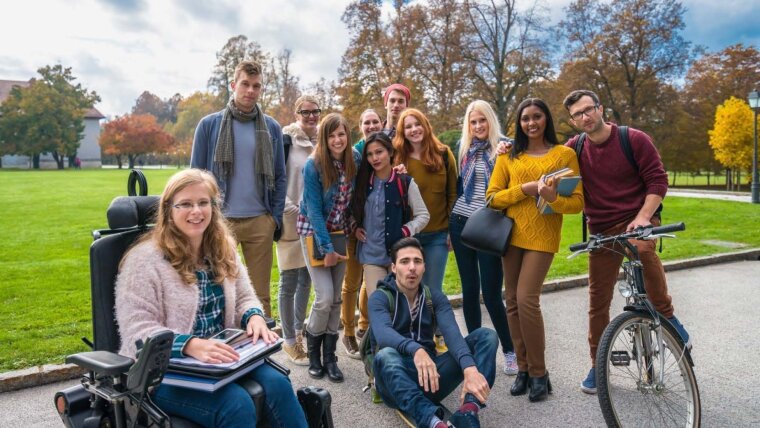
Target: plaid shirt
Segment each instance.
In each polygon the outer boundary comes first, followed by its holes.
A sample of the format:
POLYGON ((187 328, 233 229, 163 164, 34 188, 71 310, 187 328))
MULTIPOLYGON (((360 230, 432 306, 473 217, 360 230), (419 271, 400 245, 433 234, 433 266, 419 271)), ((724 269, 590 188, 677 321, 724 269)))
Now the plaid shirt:
MULTIPOLYGON (((210 337, 224 329, 224 310, 225 302, 223 288, 214 281, 213 275, 210 270, 201 270, 196 272, 197 284, 200 292, 199 295, 198 308, 192 334, 175 334, 172 348, 171 357, 174 358, 184 357, 184 348, 189 340, 194 337, 198 337, 205 338, 210 337)), ((251 308, 244 315, 241 324, 242 329, 246 328, 248 319, 253 315, 257 314, 262 315, 261 309, 256 308, 251 308)))
MULTIPOLYGON (((328 232, 346 231, 351 230, 349 222, 349 205, 353 189, 350 181, 346 180, 344 165, 341 161, 333 160, 333 164, 339 172, 338 189, 333 200, 333 206, 326 219, 326 227, 328 232)), ((299 214, 297 221, 297 231, 300 236, 310 236, 314 234, 314 230, 308 217, 299 214)))

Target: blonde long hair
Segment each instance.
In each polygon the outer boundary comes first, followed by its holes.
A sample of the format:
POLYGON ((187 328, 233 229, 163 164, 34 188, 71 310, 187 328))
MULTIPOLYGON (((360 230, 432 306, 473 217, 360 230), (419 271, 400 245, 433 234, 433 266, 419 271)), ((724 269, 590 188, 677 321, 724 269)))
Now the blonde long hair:
POLYGON ((197 266, 195 255, 191 253, 189 240, 177 227, 171 219, 172 206, 175 195, 187 187, 196 184, 202 184, 207 188, 212 207, 211 217, 208 226, 204 232, 201 247, 201 256, 208 260, 215 277, 215 282, 220 284, 224 279, 237 277, 238 273, 236 247, 235 242, 220 208, 220 192, 216 181, 211 173, 198 169, 187 169, 174 174, 169 180, 160 198, 155 228, 145 239, 153 239, 156 244, 162 251, 169 262, 186 284, 194 284, 197 280, 195 274, 197 266))
POLYGON ((396 133, 393 140, 393 145, 396 152, 394 161, 395 165, 402 164, 408 165, 408 159, 413 150, 411 143, 405 138, 404 127, 404 122, 407 117, 411 116, 417 119, 423 127, 424 133, 422 144, 422 152, 420 156, 420 160, 423 164, 428 172, 436 172, 444 167, 444 156, 448 156, 447 147, 434 135, 432 126, 427 118, 421 111, 411 108, 407 108, 401 114, 396 126, 396 133))
POLYGON ((488 102, 481 100, 475 100, 468 105, 464 117, 458 159, 464 159, 472 143, 473 135, 470 130, 469 122, 470 114, 474 111, 482 113, 489 125, 488 139, 491 149, 490 156, 492 160, 497 154, 497 147, 499 140, 502 136, 500 131, 501 127, 496 113, 488 102))

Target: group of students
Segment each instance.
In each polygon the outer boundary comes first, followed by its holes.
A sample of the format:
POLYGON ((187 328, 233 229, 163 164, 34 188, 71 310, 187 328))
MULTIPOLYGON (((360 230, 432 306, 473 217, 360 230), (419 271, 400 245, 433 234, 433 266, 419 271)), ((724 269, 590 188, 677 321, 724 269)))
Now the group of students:
MULTIPOLYGON (((518 106, 514 141, 501 135, 498 117, 487 102, 478 100, 466 107, 457 157, 437 139, 425 114, 410 107, 410 89, 396 83, 384 90, 385 122, 374 109, 365 110, 360 117, 361 142, 349 144, 351 125, 337 112, 323 116, 317 98, 305 94, 294 103, 295 122, 283 128, 260 110, 261 67, 245 60, 236 69, 228 107, 201 120, 196 131, 190 169, 172 176, 162 195, 155 229, 126 254, 117 283, 116 306, 124 354, 134 355, 134 342, 160 326, 176 331, 172 355, 189 355, 208 362, 232 362, 238 355, 228 346, 206 338, 227 327, 245 328, 249 334, 271 342, 276 338, 263 321, 271 314, 268 285, 274 240, 280 274, 279 309, 285 350, 293 364, 307 366, 310 376, 340 382, 345 378, 338 365, 337 345, 340 340, 348 357, 359 358, 359 343, 371 324, 378 353, 374 362, 377 391, 387 404, 413 415, 419 426, 442 427, 438 403, 463 381, 462 405, 455 413, 454 426, 478 426, 477 411, 484 406, 494 381, 497 345, 501 344, 506 374, 515 376, 511 395, 528 394, 530 401, 542 401, 553 391, 544 359, 545 336, 540 304, 541 287, 560 243, 562 214, 585 212, 591 233, 608 233, 660 222, 657 209, 667 189, 667 177, 650 138, 640 130, 628 130, 638 168, 629 165, 618 141, 617 126, 603 121, 603 108, 593 91, 573 91, 564 102, 570 116, 590 144, 578 155, 573 138, 566 147, 558 143, 548 105, 538 98, 528 98, 518 106), (515 221, 509 248, 502 258, 463 245, 462 229, 473 212, 487 205, 503 211, 515 221), (462 338, 442 289, 448 253, 453 249, 459 270, 468 338, 462 338), (584 179, 569 196, 558 195, 556 181, 543 179, 546 174, 567 167, 584 179), (480 292, 495 330, 481 328, 480 292), (547 201, 554 214, 540 214, 535 205, 539 195, 547 201), (306 323, 306 312, 312 283, 315 297, 306 323), (347 239, 345 254, 335 249, 340 240, 347 239), (241 244, 247 270, 234 248, 241 244), (312 263, 315 252, 323 256, 322 263, 312 263), (502 299, 502 282, 506 290, 506 308, 502 299)), ((255 407, 242 388, 232 384, 210 397, 162 384, 154 394, 158 406, 206 425, 250 424, 255 407)), ((622 259, 613 250, 590 255, 589 333, 592 367, 581 388, 587 393, 595 393, 594 355, 599 338, 608 321, 614 281, 622 259)), ((266 390, 268 416, 275 426, 305 426, 287 377, 263 366, 250 373, 266 390)), ((645 284, 657 309, 671 320, 688 343, 688 335, 674 315, 661 264, 651 242, 637 242, 645 268, 645 284)))

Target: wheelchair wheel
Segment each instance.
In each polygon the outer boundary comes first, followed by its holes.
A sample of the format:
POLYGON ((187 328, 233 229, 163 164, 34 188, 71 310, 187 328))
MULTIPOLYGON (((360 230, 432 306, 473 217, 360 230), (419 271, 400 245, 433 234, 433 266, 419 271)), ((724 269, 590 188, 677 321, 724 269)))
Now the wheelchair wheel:
POLYGON ((628 311, 618 316, 607 327, 600 341, 596 357, 598 398, 605 421, 611 427, 645 426, 650 427, 699 427, 701 420, 701 407, 697 382, 691 365, 676 331, 664 318, 660 318, 661 340, 658 340, 658 332, 651 314, 628 311))

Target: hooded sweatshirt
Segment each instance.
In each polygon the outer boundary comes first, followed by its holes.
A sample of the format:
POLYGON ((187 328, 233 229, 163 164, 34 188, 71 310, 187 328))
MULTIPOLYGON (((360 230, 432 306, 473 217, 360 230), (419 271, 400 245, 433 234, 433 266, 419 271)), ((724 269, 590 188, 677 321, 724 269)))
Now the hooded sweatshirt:
MULTIPOLYGON (((380 292, 375 292, 370 296, 368 305, 373 344, 377 344, 377 349, 391 347, 397 350, 400 354, 411 357, 419 348, 424 348, 432 358, 436 355, 434 339, 433 315, 426 303, 427 296, 423 296, 417 318, 412 320, 408 302, 404 294, 398 290, 395 275, 390 273, 386 278, 378 283, 378 288, 384 288, 389 289, 395 300, 395 309, 392 313, 386 293, 380 292)), ((475 361, 460 331, 451 307, 445 295, 440 291, 428 288, 431 295, 432 305, 435 312, 436 323, 442 334, 449 351, 463 370, 468 367, 475 366, 475 361)), ((420 284, 418 293, 425 293, 425 288, 420 284)))

